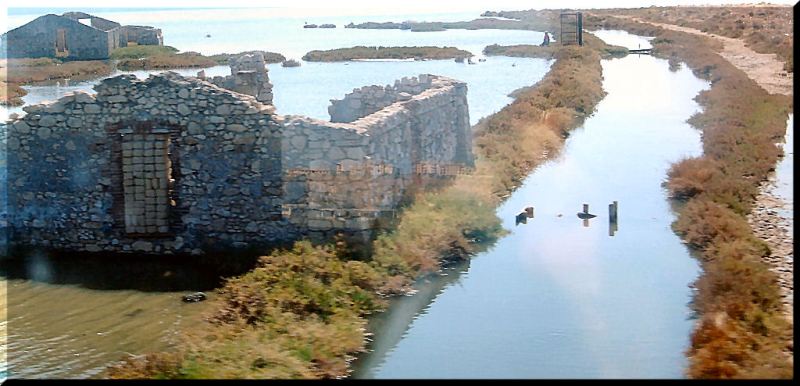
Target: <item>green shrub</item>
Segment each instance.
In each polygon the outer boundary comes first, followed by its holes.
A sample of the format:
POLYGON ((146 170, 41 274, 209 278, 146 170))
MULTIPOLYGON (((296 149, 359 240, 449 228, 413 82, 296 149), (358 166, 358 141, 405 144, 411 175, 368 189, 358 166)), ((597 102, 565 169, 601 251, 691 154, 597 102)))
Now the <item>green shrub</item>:
POLYGON ((178 52, 176 48, 169 46, 145 45, 139 45, 135 46, 123 47, 113 50, 110 56, 110 59, 138 59, 150 57, 158 55, 165 55, 174 54, 178 52))

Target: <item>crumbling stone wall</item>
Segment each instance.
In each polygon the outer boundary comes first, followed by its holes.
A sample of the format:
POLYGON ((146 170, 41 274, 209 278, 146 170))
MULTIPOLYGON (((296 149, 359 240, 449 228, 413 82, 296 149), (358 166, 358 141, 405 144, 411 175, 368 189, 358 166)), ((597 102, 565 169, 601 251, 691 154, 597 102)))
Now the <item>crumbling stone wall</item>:
POLYGON ((120 32, 121 40, 125 43, 121 46, 127 46, 129 42, 134 42, 138 45, 163 45, 163 38, 161 29, 145 26, 139 26, 128 25, 120 27, 120 32))
MULTIPOLYGON (((273 97, 272 92, 272 84, 269 82, 268 71, 265 60, 262 53, 255 53, 232 57, 228 60, 231 68, 231 75, 225 77, 216 76, 207 80, 218 86, 244 94, 253 96, 260 102, 268 104, 272 104, 273 97)), ((204 79, 204 72, 202 71, 197 75, 204 79)))
POLYGON ((88 19, 90 20, 90 24, 91 26, 104 31, 108 31, 121 26, 119 23, 106 19, 92 15, 82 12, 64 12, 61 16, 75 20, 88 19))
POLYGON ((418 77, 409 78, 405 77, 396 81, 393 86, 388 85, 384 86, 373 85, 355 89, 340 100, 331 100, 331 104, 328 109, 332 122, 352 122, 382 109, 396 102, 408 100, 412 97, 431 87, 433 78, 423 74, 418 77))
POLYGON ((266 244, 296 237, 281 217, 282 190, 281 127, 277 121, 272 106, 259 103, 254 98, 222 89, 194 78, 183 78, 172 72, 139 81, 130 74, 108 79, 95 87, 97 96, 81 93, 66 96, 51 104, 25 107, 26 115, 8 126, 8 147, 9 221, 12 239, 17 243, 74 250, 155 253, 200 253, 213 249, 266 244))
MULTIPOLYGON (((371 101, 354 108, 359 114, 372 109, 362 107, 374 104, 369 96, 376 95, 377 106, 391 100, 395 101, 379 110, 348 123, 323 121, 301 116, 287 116, 283 140, 284 163, 286 168, 334 169, 341 163, 346 169, 351 164, 360 164, 366 156, 375 164, 389 164, 404 175, 412 173, 415 164, 424 163, 448 164, 453 163, 472 164, 469 118, 466 97, 466 84, 449 78, 430 75, 421 75, 417 78, 405 78, 395 85, 396 95, 405 93, 406 97, 382 99, 388 94, 383 87, 358 89, 340 101, 333 101, 332 107, 347 104, 357 95, 359 100, 371 101), (412 96, 406 87, 396 87, 402 85, 416 85, 420 91, 412 96)), ((335 107, 335 111, 341 111, 341 107, 335 107)))
POLYGON ((362 115, 382 105, 377 111, 369 113, 351 122, 329 122, 301 116, 286 116, 283 135, 283 164, 288 174, 284 207, 291 207, 290 221, 301 228, 322 231, 333 229, 366 229, 371 227, 381 218, 392 213, 423 164, 440 167, 473 165, 465 84, 449 78, 424 74, 414 78, 404 78, 396 82, 394 87, 371 86, 358 89, 340 101, 333 100, 331 115, 349 109, 351 115, 362 115), (354 99, 362 102, 356 107, 354 99))
MULTIPOLYGON (((390 216, 409 188, 420 181, 420 165, 439 166, 421 173, 442 172, 444 166, 472 166, 465 83, 431 74, 399 81, 393 90, 410 95, 353 121, 336 123, 297 116, 277 116, 270 102, 272 94, 262 56, 252 55, 232 61, 232 76, 211 79, 185 78, 170 72, 140 80, 129 74, 107 79, 95 87, 97 94, 75 93, 48 104, 24 107, 25 117, 14 117, 7 127, 8 228, 14 244, 94 252, 185 253, 195 254, 288 242, 303 237, 328 237, 339 230, 366 236, 390 216)), ((368 100, 375 87, 358 90, 364 103, 362 113, 386 103, 387 99, 368 100)))

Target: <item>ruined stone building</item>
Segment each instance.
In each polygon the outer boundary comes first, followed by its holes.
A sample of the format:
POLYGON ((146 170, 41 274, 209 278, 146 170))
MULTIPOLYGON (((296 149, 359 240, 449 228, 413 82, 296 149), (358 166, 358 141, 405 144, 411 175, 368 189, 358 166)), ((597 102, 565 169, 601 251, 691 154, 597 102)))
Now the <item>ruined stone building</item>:
POLYGON ((312 235, 329 235, 334 232, 368 232, 378 226, 379 219, 393 211, 407 189, 421 174, 453 174, 473 164, 465 84, 445 77, 426 75, 399 80, 392 86, 371 86, 358 89, 330 105, 332 121, 276 114, 272 101, 272 90, 262 58, 257 55, 231 60, 232 75, 218 78, 185 77, 169 72, 140 80, 129 74, 106 79, 95 87, 96 95, 77 92, 50 103, 24 107, 24 117, 13 117, 4 127, 7 147, 5 172, 8 186, 5 199, 7 233, 13 245, 84 251, 202 254, 220 250, 246 249, 288 242, 312 235))
POLYGON ((0 46, 4 55, 10 58, 36 58, 45 57, 72 60, 97 60, 108 59, 114 49, 131 45, 163 45, 161 30, 156 28, 144 26, 123 26, 118 23, 99 17, 80 12, 68 12, 61 15, 47 14, 2 35, 0 46))

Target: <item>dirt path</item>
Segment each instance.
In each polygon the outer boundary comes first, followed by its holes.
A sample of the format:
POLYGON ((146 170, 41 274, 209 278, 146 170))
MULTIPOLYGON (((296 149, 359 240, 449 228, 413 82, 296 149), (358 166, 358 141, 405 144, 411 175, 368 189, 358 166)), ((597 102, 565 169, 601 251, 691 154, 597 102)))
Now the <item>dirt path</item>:
POLYGON ((706 33, 696 29, 667 24, 652 22, 629 16, 615 15, 614 17, 629 19, 637 22, 649 24, 666 29, 714 38, 722 42, 724 47, 720 55, 743 72, 768 92, 774 94, 793 95, 793 73, 788 73, 783 69, 784 63, 774 54, 760 54, 746 46, 744 41, 723 36, 706 33))

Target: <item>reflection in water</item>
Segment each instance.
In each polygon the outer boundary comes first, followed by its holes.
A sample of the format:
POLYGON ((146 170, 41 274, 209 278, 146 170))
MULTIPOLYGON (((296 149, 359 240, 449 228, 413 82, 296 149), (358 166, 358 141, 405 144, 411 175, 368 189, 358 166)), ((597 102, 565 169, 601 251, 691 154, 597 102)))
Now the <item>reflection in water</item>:
MULTIPOLYGON (((196 257, 158 256, 112 256, 97 254, 57 254, 35 250, 17 254, 13 258, 0 259, 0 278, 8 293, 0 302, 7 315, 2 326, 8 333, 8 373, 11 378, 54 377, 95 377, 112 361, 118 360, 129 354, 166 350, 176 344, 180 332, 203 323, 201 315, 211 303, 185 304, 180 297, 188 292, 212 290, 221 284, 219 265, 196 257)), ((252 266, 253 259, 241 258, 239 264, 231 264, 225 273, 230 275, 242 272, 252 266)))
POLYGON ((223 276, 229 276, 242 273, 255 264, 255 258, 251 256, 238 258, 235 264, 231 263, 222 270, 210 260, 197 257, 180 256, 112 256, 101 254, 67 254, 35 250, 18 255, 13 258, 0 259, 0 276, 11 280, 18 279, 57 285, 76 285, 83 288, 98 290, 132 290, 152 292, 201 291, 216 288, 221 284, 223 276))
POLYGON ((669 226, 675 217, 662 184, 670 164, 682 158, 701 154, 700 134, 685 122, 699 107, 692 99, 709 84, 696 78, 687 68, 671 72, 667 61, 648 56, 634 56, 602 62, 606 97, 598 106, 596 113, 570 135, 559 157, 537 168, 496 212, 512 233, 473 260, 468 274, 439 294, 422 314, 415 316, 401 340, 380 359, 363 359, 376 366, 359 372, 357 376, 387 378, 682 378, 686 360, 684 353, 692 327, 689 284, 695 280, 699 267, 669 226), (616 200, 625 202, 626 232, 616 233, 615 227, 587 227, 558 212, 579 202, 605 205, 616 200), (532 204, 537 207, 537 220, 515 227, 520 207, 532 204))
POLYGON ((368 327, 369 331, 379 332, 373 336, 374 340, 368 345, 369 355, 363 355, 353 363, 353 378, 369 378, 374 377, 372 370, 381 364, 384 359, 405 336, 410 326, 414 320, 425 314, 432 303, 439 295, 449 288, 460 284, 461 279, 467 276, 470 260, 458 262, 442 270, 441 274, 429 276, 417 283, 418 292, 410 296, 401 297, 393 300, 386 311, 371 318, 368 327))

